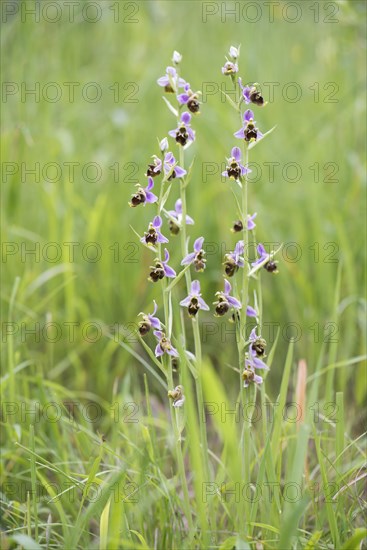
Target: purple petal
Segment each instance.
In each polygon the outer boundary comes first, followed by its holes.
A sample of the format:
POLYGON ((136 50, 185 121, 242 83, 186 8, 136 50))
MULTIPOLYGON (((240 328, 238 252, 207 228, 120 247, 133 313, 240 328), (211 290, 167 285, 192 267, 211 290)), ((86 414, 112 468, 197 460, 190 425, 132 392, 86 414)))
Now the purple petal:
POLYGON ((249 122, 251 119, 254 120, 254 115, 252 111, 250 110, 246 110, 244 114, 243 119, 245 123, 249 122))
POLYGON ((210 309, 209 307, 204 300, 200 297, 198 299, 199 306, 200 304, 200 309, 207 311, 211 310, 210 309))
POLYGON ((187 174, 187 171, 182 168, 178 166, 175 166, 174 170, 176 175, 176 177, 180 178, 187 174))
POLYGON ((178 81, 178 87, 180 88, 184 88, 186 84, 186 82, 183 78, 179 78, 178 81))
POLYGON ((185 124, 189 124, 191 119, 191 115, 187 112, 183 112, 181 116, 181 121, 185 124))
POLYGON ((263 256, 267 255, 266 251, 262 243, 259 243, 257 247, 257 251, 260 256, 263 257, 263 256))
POLYGON ((182 212, 182 200, 180 199, 178 199, 175 204, 175 209, 176 213, 181 214, 182 212))
POLYGON ((263 138, 263 133, 258 130, 257 131, 257 140, 261 140, 259 139, 263 138))
POLYGON ((232 288, 230 283, 226 278, 224 281, 224 293, 225 295, 229 295, 231 291, 231 287, 232 288))
POLYGON ((151 315, 148 315, 148 317, 153 327, 154 328, 159 329, 161 328, 161 324, 159 319, 158 318, 151 315))
POLYGON ((157 201, 158 199, 158 197, 154 194, 150 192, 145 191, 146 202, 151 203, 153 203, 157 201))
POLYGON ((233 147, 231 153, 232 157, 238 162, 241 160, 241 151, 239 147, 233 147))
POLYGON ((187 127, 187 132, 189 137, 191 141, 194 141, 195 139, 195 132, 190 128, 192 127, 187 127))
POLYGON ((167 76, 168 75, 172 76, 170 77, 175 77, 177 73, 176 69, 174 67, 168 66, 166 69, 167 76))
POLYGON ((193 280, 191 284, 191 295, 199 295, 201 290, 200 286, 200 282, 197 280, 193 280))
POLYGON ((257 357, 253 357, 253 361, 255 368, 260 369, 269 370, 269 368, 262 360, 257 357))
POLYGON ((241 309, 242 307, 242 305, 240 301, 235 298, 231 296, 227 296, 227 300, 229 304, 233 306, 233 307, 237 309, 241 309))
POLYGON ((170 241, 163 235, 161 234, 163 233, 158 232, 157 242, 160 243, 167 243, 170 241))
POLYGON ((180 300, 180 305, 184 307, 190 306, 189 305, 191 301, 191 296, 189 296, 187 297, 181 301, 180 300))
POLYGON ((241 175, 244 175, 252 172, 252 170, 246 167, 241 165, 241 175))
POLYGON ((198 253, 199 252, 201 251, 204 241, 204 237, 199 237, 201 238, 197 238, 194 243, 194 251, 198 253))
POLYGON ((181 105, 186 104, 189 100, 190 96, 188 94, 184 93, 177 96, 178 101, 181 105))
POLYGON ((227 171, 223 171, 221 175, 224 177, 230 177, 228 175, 228 171, 226 170, 227 171))
POLYGON ((257 339, 256 328, 257 327, 253 328, 251 332, 249 338, 251 342, 252 340, 252 342, 256 340, 257 339))
POLYGON ((234 249, 235 254, 239 255, 243 254, 244 250, 244 242, 245 241, 241 240, 237 242, 235 246, 235 251, 234 249))
POLYGON ((162 223, 162 218, 158 215, 154 217, 152 224, 155 229, 157 229, 161 227, 162 223))
POLYGON ((243 139, 244 137, 244 128, 241 128, 240 130, 235 133, 234 132, 234 137, 243 139))
POLYGON ((168 133, 168 135, 174 138, 176 137, 177 129, 173 129, 175 130, 170 130, 168 133))
POLYGON ((171 210, 167 211, 168 214, 176 220, 178 221, 178 216, 177 212, 173 210, 171 210))
POLYGON ((256 339, 257 341, 256 326, 255 329, 254 327, 250 333, 250 338, 251 342, 255 342, 256 339))
POLYGON ((195 258, 196 254, 194 251, 193 253, 189 253, 181 262, 181 265, 187 265, 191 263, 195 258))
POLYGON ((153 331, 154 336, 159 340, 162 338, 163 334, 164 333, 158 330, 157 331, 153 331))
POLYGON ((257 317, 257 313, 255 309, 250 306, 247 306, 246 311, 246 315, 249 317, 257 317))
POLYGON ((256 226, 256 225, 252 220, 250 217, 247 221, 247 230, 251 230, 255 228, 256 226))
POLYGON ((171 356, 178 357, 179 355, 176 349, 172 346, 171 349, 167 349, 167 354, 171 356))
POLYGON ((167 249, 165 249, 165 258, 164 262, 168 263, 167 262, 169 261, 170 257, 169 253, 167 249))
POLYGON ((154 185, 154 181, 152 177, 150 175, 148 178, 148 183, 146 189, 145 187, 145 191, 151 191, 153 189, 154 185))
POLYGON ((176 273, 174 269, 164 263, 163 264, 163 269, 166 277, 171 278, 172 278, 176 277, 176 273))
POLYGON ((162 356, 164 353, 159 343, 156 345, 155 352, 155 356, 158 357, 162 356))
POLYGON ((243 89, 243 96, 245 100, 246 104, 250 103, 250 87, 246 87, 244 88, 243 89))
POLYGON ((244 267, 244 262, 242 258, 237 258, 236 262, 238 267, 242 267, 240 268, 244 267))
POLYGON ((168 141, 166 137, 162 139, 160 143, 160 148, 161 152, 163 152, 168 149, 168 141))
POLYGON ((170 164, 170 165, 174 164, 175 160, 175 158, 172 152, 167 152, 164 158, 164 162, 170 164))
POLYGON ((157 84, 160 86, 164 87, 170 84, 170 82, 168 76, 165 75, 157 80, 157 84))
POLYGON ((186 224, 191 225, 195 224, 194 223, 194 220, 188 215, 186 215, 186 224))
POLYGON ((254 374, 254 382, 257 384, 261 384, 263 383, 263 379, 260 375, 254 374))
POLYGON ((156 312, 158 307, 156 302, 157 301, 153 300, 154 307, 153 311, 151 315, 155 315, 156 312))

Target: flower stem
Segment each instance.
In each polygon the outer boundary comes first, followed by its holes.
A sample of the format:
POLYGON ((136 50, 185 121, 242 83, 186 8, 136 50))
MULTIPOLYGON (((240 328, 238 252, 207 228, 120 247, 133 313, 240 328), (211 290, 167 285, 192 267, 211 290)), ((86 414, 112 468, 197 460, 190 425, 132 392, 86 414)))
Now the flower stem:
MULTIPOLYGON (((200 432, 202 455, 202 461, 207 481, 210 481, 208 463, 208 448, 206 426, 204 419, 204 404, 201 376, 202 362, 202 357, 200 331, 198 319, 192 319, 192 323, 194 339, 197 374, 195 381, 200 432)), ((181 185, 180 189, 181 193, 182 209, 181 240, 182 254, 184 258, 188 253, 186 233, 186 192, 184 180, 181 180, 181 185)), ((190 294, 191 284, 191 277, 190 270, 187 270, 185 275, 186 279, 187 293, 190 294)), ((179 162, 180 166, 184 169, 184 151, 182 147, 180 147, 179 162)))
MULTIPOLYGON (((175 450, 179 476, 181 481, 182 489, 184 497, 184 508, 190 531, 193 531, 193 525, 189 495, 186 476, 179 429, 177 422, 176 412, 172 405, 170 405, 170 411, 171 421, 174 433, 175 443, 175 450)), ((167 285, 167 281, 164 277, 161 284, 164 313, 164 322, 167 332, 167 337, 171 340, 171 330, 169 324, 169 296, 166 291, 167 285)), ((170 357, 164 354, 162 358, 164 369, 167 374, 167 382, 168 388, 174 389, 172 365, 170 357)), ((164 191, 164 185, 165 181, 163 179, 161 187, 158 204, 158 215, 161 215, 161 204, 164 191)), ((161 243, 158 243, 158 256, 161 261, 162 258, 161 243)))

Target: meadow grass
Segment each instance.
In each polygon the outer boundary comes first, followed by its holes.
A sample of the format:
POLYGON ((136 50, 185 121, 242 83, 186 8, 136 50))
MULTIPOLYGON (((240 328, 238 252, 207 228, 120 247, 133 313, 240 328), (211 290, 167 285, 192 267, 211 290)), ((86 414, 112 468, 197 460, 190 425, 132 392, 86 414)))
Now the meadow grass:
MULTIPOLYGON (((303 15, 297 24, 286 21, 283 11, 288 2, 277 1, 272 22, 264 4, 261 18, 256 24, 229 16, 218 14, 203 19, 203 1, 120 2, 118 22, 113 2, 100 1, 103 17, 95 23, 87 21, 80 1, 71 22, 62 2, 62 21, 54 23, 15 15, 2 22, 2 83, 15 83, 19 91, 2 99, 2 375, 1 532, 3 548, 220 548, 224 549, 361 548, 365 542, 365 436, 366 368, 364 276, 365 256, 365 2, 329 2, 337 8, 336 22, 330 24, 324 2, 296 2, 303 15), (266 388, 251 389, 244 419, 238 384, 236 340, 230 325, 205 312, 200 319, 202 354, 199 391, 195 382, 198 374, 178 341, 181 363, 172 380, 182 380, 186 397, 184 408, 173 410, 166 394, 170 387, 153 353, 153 337, 142 341, 135 333, 138 312, 151 310, 152 299, 158 300, 159 290, 146 280, 152 258, 131 228, 142 231, 151 219, 148 209, 129 209, 129 200, 160 140, 174 125, 156 84, 176 49, 183 54, 183 69, 193 88, 205 91, 200 117, 195 118, 196 142, 186 153, 185 166, 194 161, 187 191, 187 210, 196 222, 190 238, 204 234, 208 243, 206 272, 200 283, 208 303, 221 284, 223 253, 233 249, 235 238, 228 232, 237 214, 230 183, 221 181, 222 163, 233 145, 238 119, 216 84, 230 87, 219 71, 230 45, 241 45, 241 75, 250 82, 274 83, 274 101, 255 115, 262 129, 277 128, 249 157, 261 168, 261 177, 249 183, 249 210, 260 214, 256 237, 262 242, 283 243, 277 277, 262 277, 263 335, 268 343, 266 388), (92 81, 102 88, 101 100, 94 103, 83 97, 83 86, 92 81), (57 83, 64 93, 58 102, 49 101, 45 84, 57 83), (303 96, 296 103, 286 99, 287 84, 296 82, 303 96), (22 99, 22 85, 32 88, 39 82, 39 101, 31 94, 22 99), (100 171, 98 181, 84 171, 86 163, 96 163, 100 171), (43 172, 49 162, 62 167, 58 178, 53 171, 43 172), (68 96, 66 82, 76 82, 74 101, 68 96), (290 181, 295 175, 288 162, 302 170, 298 181, 290 181), (40 176, 25 172, 39 166, 40 176), (69 162, 78 163, 71 178, 69 162), (315 4, 319 5, 319 22, 315 22, 315 4), (205 450, 203 428, 209 445, 205 450)), ((174 334, 184 333, 188 349, 194 350, 195 333, 177 303, 186 295, 183 280, 172 290, 174 334)), ((170 248, 172 265, 178 268, 181 257, 179 239, 170 248)), ((178 199, 179 184, 169 201, 178 199)))

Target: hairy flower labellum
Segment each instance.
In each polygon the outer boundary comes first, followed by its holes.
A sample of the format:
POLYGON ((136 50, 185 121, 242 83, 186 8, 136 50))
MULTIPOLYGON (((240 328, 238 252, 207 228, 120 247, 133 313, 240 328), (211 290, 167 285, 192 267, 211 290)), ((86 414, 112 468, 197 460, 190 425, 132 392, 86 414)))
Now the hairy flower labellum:
POLYGON ((131 201, 130 206, 135 207, 146 202, 146 198, 145 194, 142 188, 139 188, 137 192, 138 193, 133 194, 131 198, 131 201))
POLYGON ((235 221, 231 230, 234 233, 243 231, 243 224, 241 220, 237 220, 236 223, 235 221))
POLYGON ((223 297, 219 297, 218 302, 213 303, 216 304, 215 313, 216 316, 224 316, 228 311, 230 307, 228 301, 223 297))
POLYGON ((149 276, 149 280, 153 282, 157 282, 162 279, 163 279, 165 275, 162 263, 158 261, 157 261, 155 266, 150 266, 151 271, 150 272, 149 276))
POLYGON ((195 114, 199 112, 200 108, 200 104, 197 98, 197 95, 195 94, 193 95, 192 95, 187 103, 187 108, 188 106, 189 111, 195 114))
POLYGON ((180 231, 180 226, 176 224, 173 220, 169 220, 169 229, 171 234, 174 235, 178 235, 180 231))
POLYGON ((151 324, 150 322, 145 320, 146 321, 142 321, 139 323, 138 330, 141 336, 145 336, 150 330, 151 328, 151 324))
POLYGON ((251 102, 257 105, 262 106, 264 103, 264 99, 261 94, 256 88, 257 87, 252 87, 250 91, 249 96, 250 102, 251 102))
POLYGON ((277 262, 272 260, 271 260, 264 265, 265 270, 271 273, 278 273, 277 262))

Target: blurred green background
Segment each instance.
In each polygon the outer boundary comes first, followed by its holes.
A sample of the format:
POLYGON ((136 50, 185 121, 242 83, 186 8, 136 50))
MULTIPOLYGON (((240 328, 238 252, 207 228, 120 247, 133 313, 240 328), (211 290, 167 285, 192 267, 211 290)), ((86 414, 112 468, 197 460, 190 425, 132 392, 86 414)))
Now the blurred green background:
MULTIPOLYGON (((279 276, 263 276, 264 323, 279 323, 281 335, 268 387, 269 393, 276 395, 290 335, 297 334, 296 358, 306 358, 311 372, 323 341, 330 347, 330 330, 338 343, 337 361, 362 354, 365 314, 362 292, 365 251, 365 35, 366 2, 293 2, 257 3, 258 11, 248 2, 227 3, 186 1, 105 2, 79 3, 72 15, 60 1, 61 17, 58 22, 55 8, 42 12, 48 2, 42 3, 39 21, 27 13, 34 3, 4 2, 2 20, 3 76, 2 156, 3 160, 2 225, 4 243, 17 243, 19 250, 3 244, 3 269, 2 302, 5 317, 16 276, 21 278, 13 317, 18 329, 14 339, 19 360, 32 360, 30 369, 73 390, 87 390, 109 401, 115 379, 130 381, 132 394, 142 383, 141 367, 116 343, 90 329, 88 335, 80 329, 91 322, 122 325, 122 334, 128 337, 140 311, 151 311, 151 301, 159 298, 159 289, 146 281, 152 254, 140 247, 130 224, 142 234, 153 213, 149 208, 130 209, 128 203, 136 182, 145 182, 146 166, 152 154, 158 154, 157 140, 177 125, 165 106, 155 79, 163 75, 175 49, 183 54, 182 75, 195 90, 208 91, 208 83, 216 93, 204 94, 201 114, 192 121, 198 138, 187 154, 187 164, 196 157, 188 192, 188 210, 196 223, 189 231, 192 240, 200 235, 220 248, 232 249, 237 238, 228 231, 237 216, 230 183, 220 178, 221 165, 236 142, 233 133, 239 129, 238 117, 219 91, 219 86, 231 87, 220 71, 230 46, 241 44, 240 74, 245 82, 260 82, 266 100, 267 83, 276 83, 273 99, 264 109, 255 109, 258 126, 263 132, 276 125, 276 130, 252 152, 250 160, 261 167, 261 177, 249 189, 250 212, 257 211, 257 240, 264 242, 297 243, 301 256, 295 263, 280 255, 279 276), (93 259, 96 249, 85 250, 86 243, 96 242, 102 255, 98 262, 89 261, 81 252, 93 259), (339 266, 341 270, 341 301, 335 310, 334 297, 339 266), (94 172, 82 173, 88 162, 99 164, 98 181, 93 182, 94 172), (288 181, 295 176, 290 167, 284 178, 287 163, 296 163, 302 172, 297 181, 288 181), (61 335, 51 332, 41 334, 46 322, 56 322, 61 335), (23 173, 39 162, 40 177, 23 173), (47 248, 50 242, 58 244, 63 254, 52 262, 58 248, 47 248), (270 181, 268 163, 276 163, 274 181, 270 181), (24 248, 38 247, 36 256, 24 255, 24 248), (71 340, 67 323, 79 323, 71 340), (69 176, 69 163, 76 163, 74 182, 69 176), (36 95, 22 95, 22 90, 36 88, 36 95), (70 244, 76 242, 74 259, 70 260, 70 244), (288 83, 296 83, 300 99, 292 102, 296 88, 288 83), (41 337, 23 332, 36 327, 41 337), (69 94, 70 84, 76 82, 73 100, 69 94), (99 101, 93 102, 96 88, 102 92, 99 101), (46 168, 47 163, 57 163, 62 169, 46 168), (225 12, 235 5, 237 16, 225 12), (19 9, 15 16, 7 15, 7 10, 19 9), (207 175, 207 162, 215 173, 207 175), (52 100, 61 89, 61 99, 52 100)), ((237 375, 226 368, 237 360, 233 338, 222 333, 232 327, 219 322, 219 333, 204 342, 204 353, 210 357, 221 375, 236 387, 237 375)), ((207 303, 222 286, 222 253, 208 253, 207 270, 200 278, 207 303)), ((360 404, 365 386, 359 383, 364 371, 353 366, 338 370, 337 386, 346 386, 360 404)), ((179 269, 180 251, 173 238, 170 244, 173 267, 179 269)), ((168 206, 172 208, 180 190, 173 190, 168 206)), ((264 328, 264 336, 271 341, 270 329, 264 328)), ((202 322, 214 322, 208 313, 202 322)), ((176 296, 181 299, 185 295, 182 287, 176 296)))

